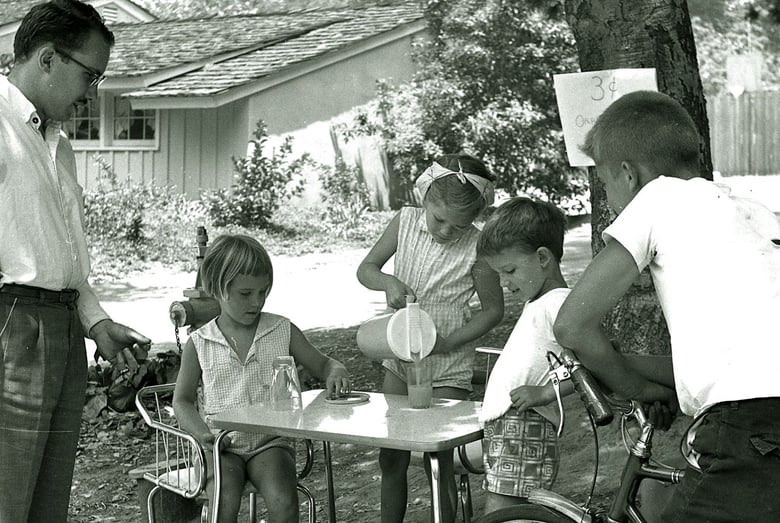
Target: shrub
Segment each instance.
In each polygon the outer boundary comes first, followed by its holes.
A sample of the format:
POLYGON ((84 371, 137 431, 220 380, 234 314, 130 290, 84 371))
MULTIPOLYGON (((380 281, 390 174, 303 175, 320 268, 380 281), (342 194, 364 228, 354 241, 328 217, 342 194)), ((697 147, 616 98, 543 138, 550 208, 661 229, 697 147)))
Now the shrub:
POLYGON ((311 162, 308 153, 292 160, 292 137, 286 137, 278 150, 267 157, 264 153, 268 138, 266 124, 261 120, 256 123, 255 139, 250 140, 250 154, 243 158, 233 158, 235 172, 235 182, 231 187, 205 193, 202 198, 215 225, 220 226, 231 225, 263 228, 268 226, 271 218, 282 202, 300 193, 303 189, 302 169, 311 162))
POLYGON ((93 263, 93 275, 96 279, 125 272, 139 261, 160 261, 164 263, 184 262, 186 266, 194 265, 192 234, 181 234, 194 232, 196 226, 208 224, 205 208, 200 201, 190 201, 174 188, 135 183, 129 178, 121 182, 112 167, 103 157, 98 154, 92 157, 99 166, 98 182, 95 189, 84 193, 85 213, 85 231, 89 237, 93 263))
POLYGON ((321 198, 325 204, 325 209, 322 214, 323 222, 327 231, 334 235, 347 240, 352 233, 358 230, 362 221, 370 207, 370 198, 368 188, 358 167, 352 167, 346 164, 340 154, 337 155, 334 167, 322 166, 320 177, 322 188, 321 198))

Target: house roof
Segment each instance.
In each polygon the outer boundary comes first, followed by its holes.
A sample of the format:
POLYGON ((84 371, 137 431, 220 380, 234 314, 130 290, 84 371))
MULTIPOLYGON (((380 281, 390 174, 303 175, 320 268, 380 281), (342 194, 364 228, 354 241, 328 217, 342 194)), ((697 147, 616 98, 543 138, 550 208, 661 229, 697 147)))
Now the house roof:
POLYGON ((124 95, 132 99, 180 97, 211 97, 281 72, 421 20, 423 15, 420 3, 415 1, 396 5, 351 9, 308 11, 279 15, 260 15, 181 21, 161 21, 115 27, 117 43, 108 71, 110 76, 157 75, 163 70, 173 70, 181 64, 202 62, 192 69, 124 95))
POLYGON ((40 0, 0 0, 0 5, 3 9, 0 9, 0 24, 5 24, 21 20, 30 9, 35 5, 42 2, 40 0))
MULTIPOLYGON (((21 21, 30 9, 34 6, 41 3, 46 0, 0 0, 0 25, 3 25, 21 21)), ((85 3, 94 4, 116 3, 125 7, 146 14, 150 19, 154 16, 141 6, 129 0, 113 0, 113 2, 99 2, 87 0, 85 3)))
POLYGON ((223 54, 273 42, 281 38, 293 38, 310 30, 343 19, 338 13, 320 13, 315 12, 296 15, 273 15, 269 16, 247 15, 189 20, 161 20, 140 24, 119 24, 112 28, 116 41, 107 70, 109 76, 133 77, 159 72, 179 66, 213 59, 223 54))

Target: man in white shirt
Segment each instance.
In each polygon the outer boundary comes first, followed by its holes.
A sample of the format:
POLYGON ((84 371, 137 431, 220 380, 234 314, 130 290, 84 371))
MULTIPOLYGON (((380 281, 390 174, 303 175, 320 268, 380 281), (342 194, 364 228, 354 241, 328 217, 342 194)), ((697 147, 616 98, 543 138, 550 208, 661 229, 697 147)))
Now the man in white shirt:
POLYGON ((136 364, 134 356, 150 344, 150 340, 128 327, 112 321, 102 308, 88 282, 90 264, 83 226, 82 190, 76 180, 75 157, 60 122, 70 120, 77 108, 95 96, 115 40, 94 8, 75 0, 56 0, 33 7, 22 21, 14 40, 15 63, 8 77, 0 76, 0 277, 0 517, 0 521, 66 521, 86 380, 85 333, 96 342, 98 355, 119 366, 136 364))
POLYGON ((693 121, 682 106, 666 94, 642 91, 620 97, 604 111, 588 135, 583 150, 594 159, 599 177, 605 185, 608 203, 619 216, 603 233, 606 247, 595 257, 560 309, 553 331, 561 345, 572 349, 586 366, 612 390, 622 396, 648 402, 659 400, 673 405, 676 399, 669 389, 641 377, 611 345, 600 322, 626 292, 645 267, 649 267, 671 337, 673 369, 666 382, 674 385, 682 412, 697 417, 690 434, 689 468, 661 517, 664 522, 696 522, 775 521, 780 513, 780 498, 772 487, 780 482, 780 338, 775 330, 780 313, 780 225, 772 212, 757 203, 731 197, 727 190, 699 177, 699 136, 693 121))

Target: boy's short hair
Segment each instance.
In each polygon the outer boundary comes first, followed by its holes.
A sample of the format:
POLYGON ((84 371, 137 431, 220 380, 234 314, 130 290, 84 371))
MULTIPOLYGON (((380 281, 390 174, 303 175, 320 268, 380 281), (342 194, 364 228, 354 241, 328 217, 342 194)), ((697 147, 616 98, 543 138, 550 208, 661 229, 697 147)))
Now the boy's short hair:
POLYGON ((528 252, 534 252, 541 247, 548 247, 559 263, 563 255, 563 244, 566 225, 566 218, 563 212, 551 203, 524 197, 516 197, 509 200, 496 209, 487 221, 478 239, 477 246, 477 256, 495 256, 508 249, 515 247, 528 252))
POLYGON ((219 300, 227 300, 229 284, 239 275, 244 274, 252 276, 260 276, 267 275, 269 279, 268 293, 270 292, 273 282, 273 267, 269 256, 266 251, 258 241, 248 235, 220 235, 214 240, 205 253, 200 269, 201 282, 204 290, 207 294, 219 300))
POLYGON ((583 152, 595 160, 597 164, 626 161, 649 166, 655 174, 673 176, 680 171, 699 172, 700 137, 694 121, 682 105, 668 95, 653 91, 636 91, 622 96, 606 108, 586 135, 585 143, 580 147, 583 152))
POLYGON ((77 51, 83 46, 92 31, 98 32, 110 46, 114 45, 114 35, 106 26, 102 17, 94 7, 90 5, 77 0, 53 0, 48 2, 37 4, 30 9, 23 19, 14 37, 14 60, 19 63, 26 61, 37 48, 46 43, 51 43, 56 48, 65 51, 77 51))

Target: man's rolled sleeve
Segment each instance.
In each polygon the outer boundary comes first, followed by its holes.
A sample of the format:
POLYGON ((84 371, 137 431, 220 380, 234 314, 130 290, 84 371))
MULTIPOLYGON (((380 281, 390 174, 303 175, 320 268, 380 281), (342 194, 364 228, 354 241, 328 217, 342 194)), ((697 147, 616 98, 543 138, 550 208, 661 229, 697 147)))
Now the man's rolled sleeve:
POLYGON ((111 319, 101 306, 96 295, 88 282, 86 282, 78 288, 79 296, 77 304, 78 313, 85 335, 88 336, 92 327, 98 322, 107 319, 111 319))

